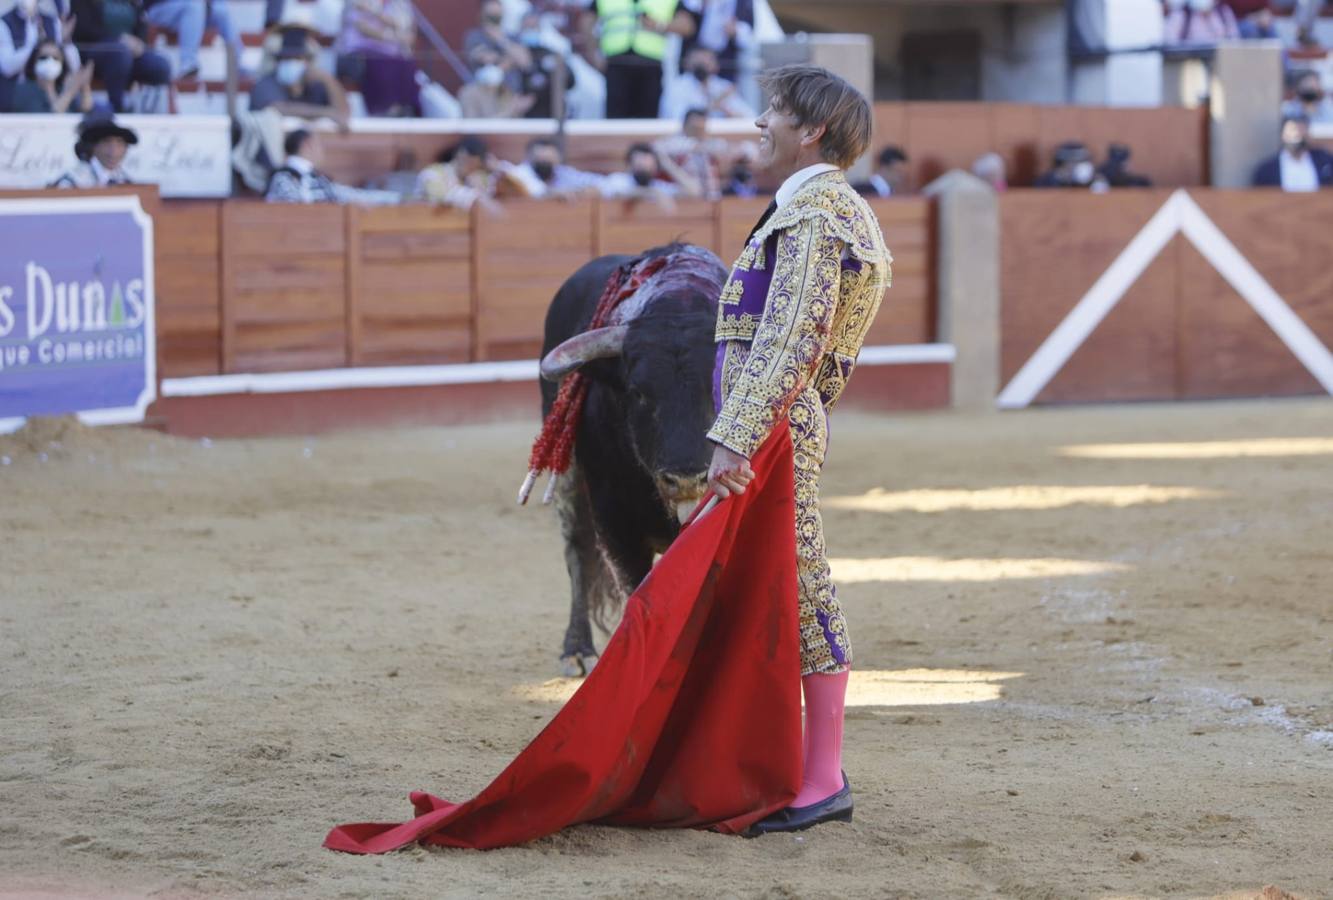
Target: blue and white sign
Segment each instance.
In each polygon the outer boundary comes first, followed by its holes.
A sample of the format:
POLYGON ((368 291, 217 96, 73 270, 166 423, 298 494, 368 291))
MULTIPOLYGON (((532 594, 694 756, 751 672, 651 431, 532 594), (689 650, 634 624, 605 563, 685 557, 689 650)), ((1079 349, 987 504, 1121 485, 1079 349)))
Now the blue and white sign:
POLYGON ((0 387, 0 433, 19 427, 26 417, 76 414, 87 424, 111 424, 141 421, 156 389, 152 221, 135 196, 64 197, 54 194, 49 198, 0 201, 0 387))

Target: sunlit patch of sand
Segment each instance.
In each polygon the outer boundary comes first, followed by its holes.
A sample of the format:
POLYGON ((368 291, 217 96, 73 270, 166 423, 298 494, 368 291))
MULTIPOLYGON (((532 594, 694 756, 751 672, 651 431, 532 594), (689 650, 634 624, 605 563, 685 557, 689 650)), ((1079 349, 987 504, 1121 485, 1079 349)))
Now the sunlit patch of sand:
POLYGON ((860 495, 827 498, 822 503, 829 508, 858 511, 931 513, 957 511, 1043 510, 1082 505, 1120 508, 1187 500, 1217 499, 1226 496, 1223 492, 1198 488, 1143 485, 1081 486, 1045 485, 1016 485, 974 489, 924 489, 904 491, 887 491, 878 487, 860 495))
POLYGON ((1333 455, 1333 437, 1305 437, 1301 438, 1276 438, 1191 442, 1105 444, 1072 445, 1059 448, 1059 455, 1067 457, 1103 459, 1210 459, 1256 457, 1277 457, 1323 455, 1333 455))
POLYGON ((844 584, 871 582, 943 581, 980 582, 1003 580, 1086 576, 1130 571, 1130 566, 1109 561, 1050 558, 1002 558, 950 559, 938 557, 889 557, 885 558, 830 558, 834 580, 844 584))

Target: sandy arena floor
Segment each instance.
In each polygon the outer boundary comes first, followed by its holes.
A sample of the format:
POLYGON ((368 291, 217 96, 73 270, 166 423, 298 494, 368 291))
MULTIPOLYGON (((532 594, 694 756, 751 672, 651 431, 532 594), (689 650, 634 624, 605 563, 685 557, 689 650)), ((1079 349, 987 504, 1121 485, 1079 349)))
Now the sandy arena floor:
POLYGON ((1333 402, 1323 401, 1044 410, 991 416, 837 417, 825 487, 828 533, 857 649, 845 762, 857 792, 856 823, 752 841, 706 833, 577 828, 525 847, 484 853, 416 850, 366 859, 321 850, 323 834, 335 822, 403 819, 411 788, 462 799, 483 786, 549 717, 570 686, 553 679, 567 593, 553 514, 512 505, 534 423, 209 444, 142 432, 50 427, 0 440, 0 894, 306 897, 927 897, 1259 897, 1333 897, 1333 402))

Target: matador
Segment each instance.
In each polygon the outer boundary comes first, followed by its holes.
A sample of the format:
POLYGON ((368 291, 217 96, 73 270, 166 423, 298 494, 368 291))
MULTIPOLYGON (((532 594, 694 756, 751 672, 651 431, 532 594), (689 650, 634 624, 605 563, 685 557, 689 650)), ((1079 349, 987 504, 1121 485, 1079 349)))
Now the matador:
POLYGON ((858 91, 829 71, 811 66, 785 66, 760 77, 772 103, 756 122, 761 132, 759 165, 782 184, 736 261, 719 299, 714 391, 718 415, 707 436, 716 444, 709 484, 720 497, 744 490, 750 476, 747 461, 777 427, 790 427, 794 452, 801 671, 806 710, 802 788, 790 806, 754 825, 756 833, 799 830, 826 821, 850 821, 852 809, 851 789, 841 766, 843 706, 853 649, 830 572, 819 505, 819 479, 828 443, 828 414, 843 392, 890 279, 890 257, 874 212, 848 182, 844 171, 867 150, 870 136, 870 105, 858 91))

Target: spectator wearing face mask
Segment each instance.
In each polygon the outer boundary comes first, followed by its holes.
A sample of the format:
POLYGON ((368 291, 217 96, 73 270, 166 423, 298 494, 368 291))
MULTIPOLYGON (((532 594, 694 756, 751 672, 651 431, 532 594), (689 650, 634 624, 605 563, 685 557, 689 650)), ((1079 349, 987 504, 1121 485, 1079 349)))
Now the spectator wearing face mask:
POLYGON ((723 188, 723 195, 747 198, 755 197, 759 193, 754 174, 754 164, 758 154, 757 146, 751 143, 743 143, 732 165, 723 188))
POLYGON ((1217 4, 1217 0, 1169 0, 1164 32, 1164 44, 1171 46, 1198 45, 1214 45, 1221 41, 1240 39, 1240 29, 1235 15, 1229 6, 1217 4))
POLYGON ((684 6, 694 19, 696 28, 693 39, 684 45, 683 51, 686 55, 697 46, 711 51, 716 55, 719 75, 734 82, 739 78, 739 59, 741 52, 754 46, 754 0, 685 0, 684 6))
POLYGON ((25 72, 25 78, 14 86, 12 111, 16 113, 44 113, 89 112, 93 106, 91 90, 92 63, 85 64, 80 70, 70 73, 64 52, 55 41, 43 40, 30 56, 25 72))
POLYGON ((1278 187, 1287 192, 1311 192, 1333 185, 1333 156, 1321 149, 1309 146, 1309 120, 1301 116, 1290 116, 1283 119, 1280 133, 1282 146, 1278 154, 1263 161, 1255 170, 1252 183, 1257 187, 1278 187))
POLYGON ((530 94, 517 94, 506 82, 504 72, 498 65, 487 65, 478 70, 471 81, 460 90, 458 98, 465 118, 521 118, 535 105, 536 97, 530 94))
POLYGON ((250 93, 250 111, 255 113, 271 106, 282 115, 308 119, 330 118, 344 127, 349 120, 349 109, 345 92, 335 77, 319 68, 311 49, 308 31, 298 27, 288 27, 281 30, 281 45, 277 52, 275 69, 255 83, 250 93))
POLYGON ((670 199, 681 193, 680 187, 661 178, 662 168, 661 161, 651 145, 638 143, 631 146, 626 153, 626 170, 606 176, 601 185, 602 197, 617 199, 644 199, 669 203, 670 199))
POLYGON ((469 67, 475 72, 487 66, 497 66, 511 90, 518 91, 521 87, 520 74, 533 66, 533 59, 530 49, 503 29, 504 9, 500 0, 487 0, 481 5, 479 26, 468 31, 464 38, 464 56, 469 67))
POLYGON ((528 196, 543 198, 565 198, 598 193, 603 179, 602 175, 583 171, 565 164, 561 147, 554 138, 538 137, 529 142, 526 149, 524 162, 514 169, 513 176, 523 187, 528 196))
POLYGON ((122 167, 129 148, 138 142, 136 133, 115 123, 113 112, 104 106, 87 113, 80 123, 74 153, 80 162, 50 185, 57 188, 92 188, 122 185, 133 183, 122 167))
POLYGON ((1294 81, 1294 99, 1284 106, 1284 113, 1305 118, 1313 124, 1324 124, 1333 123, 1333 101, 1328 98, 1324 90, 1320 74, 1314 70, 1305 70, 1296 75, 1294 81))
POLYGON ((688 110, 701 109, 710 117, 754 118, 755 112, 740 96, 735 85, 718 74, 717 55, 711 50, 697 46, 685 59, 680 73, 669 83, 663 94, 659 114, 661 118, 679 120, 688 110))
POLYGON ((21 81, 40 43, 53 42, 60 48, 69 71, 74 72, 81 68, 80 56, 75 46, 66 43, 74 24, 72 19, 62 20, 55 16, 39 12, 37 0, 21 0, 0 18, 0 112, 11 111, 15 86, 21 81))
POLYGON ((1085 145, 1079 142, 1070 141, 1060 145, 1054 155, 1053 168, 1036 179, 1033 186, 1040 188, 1072 188, 1091 189, 1098 175, 1090 153, 1085 145))

